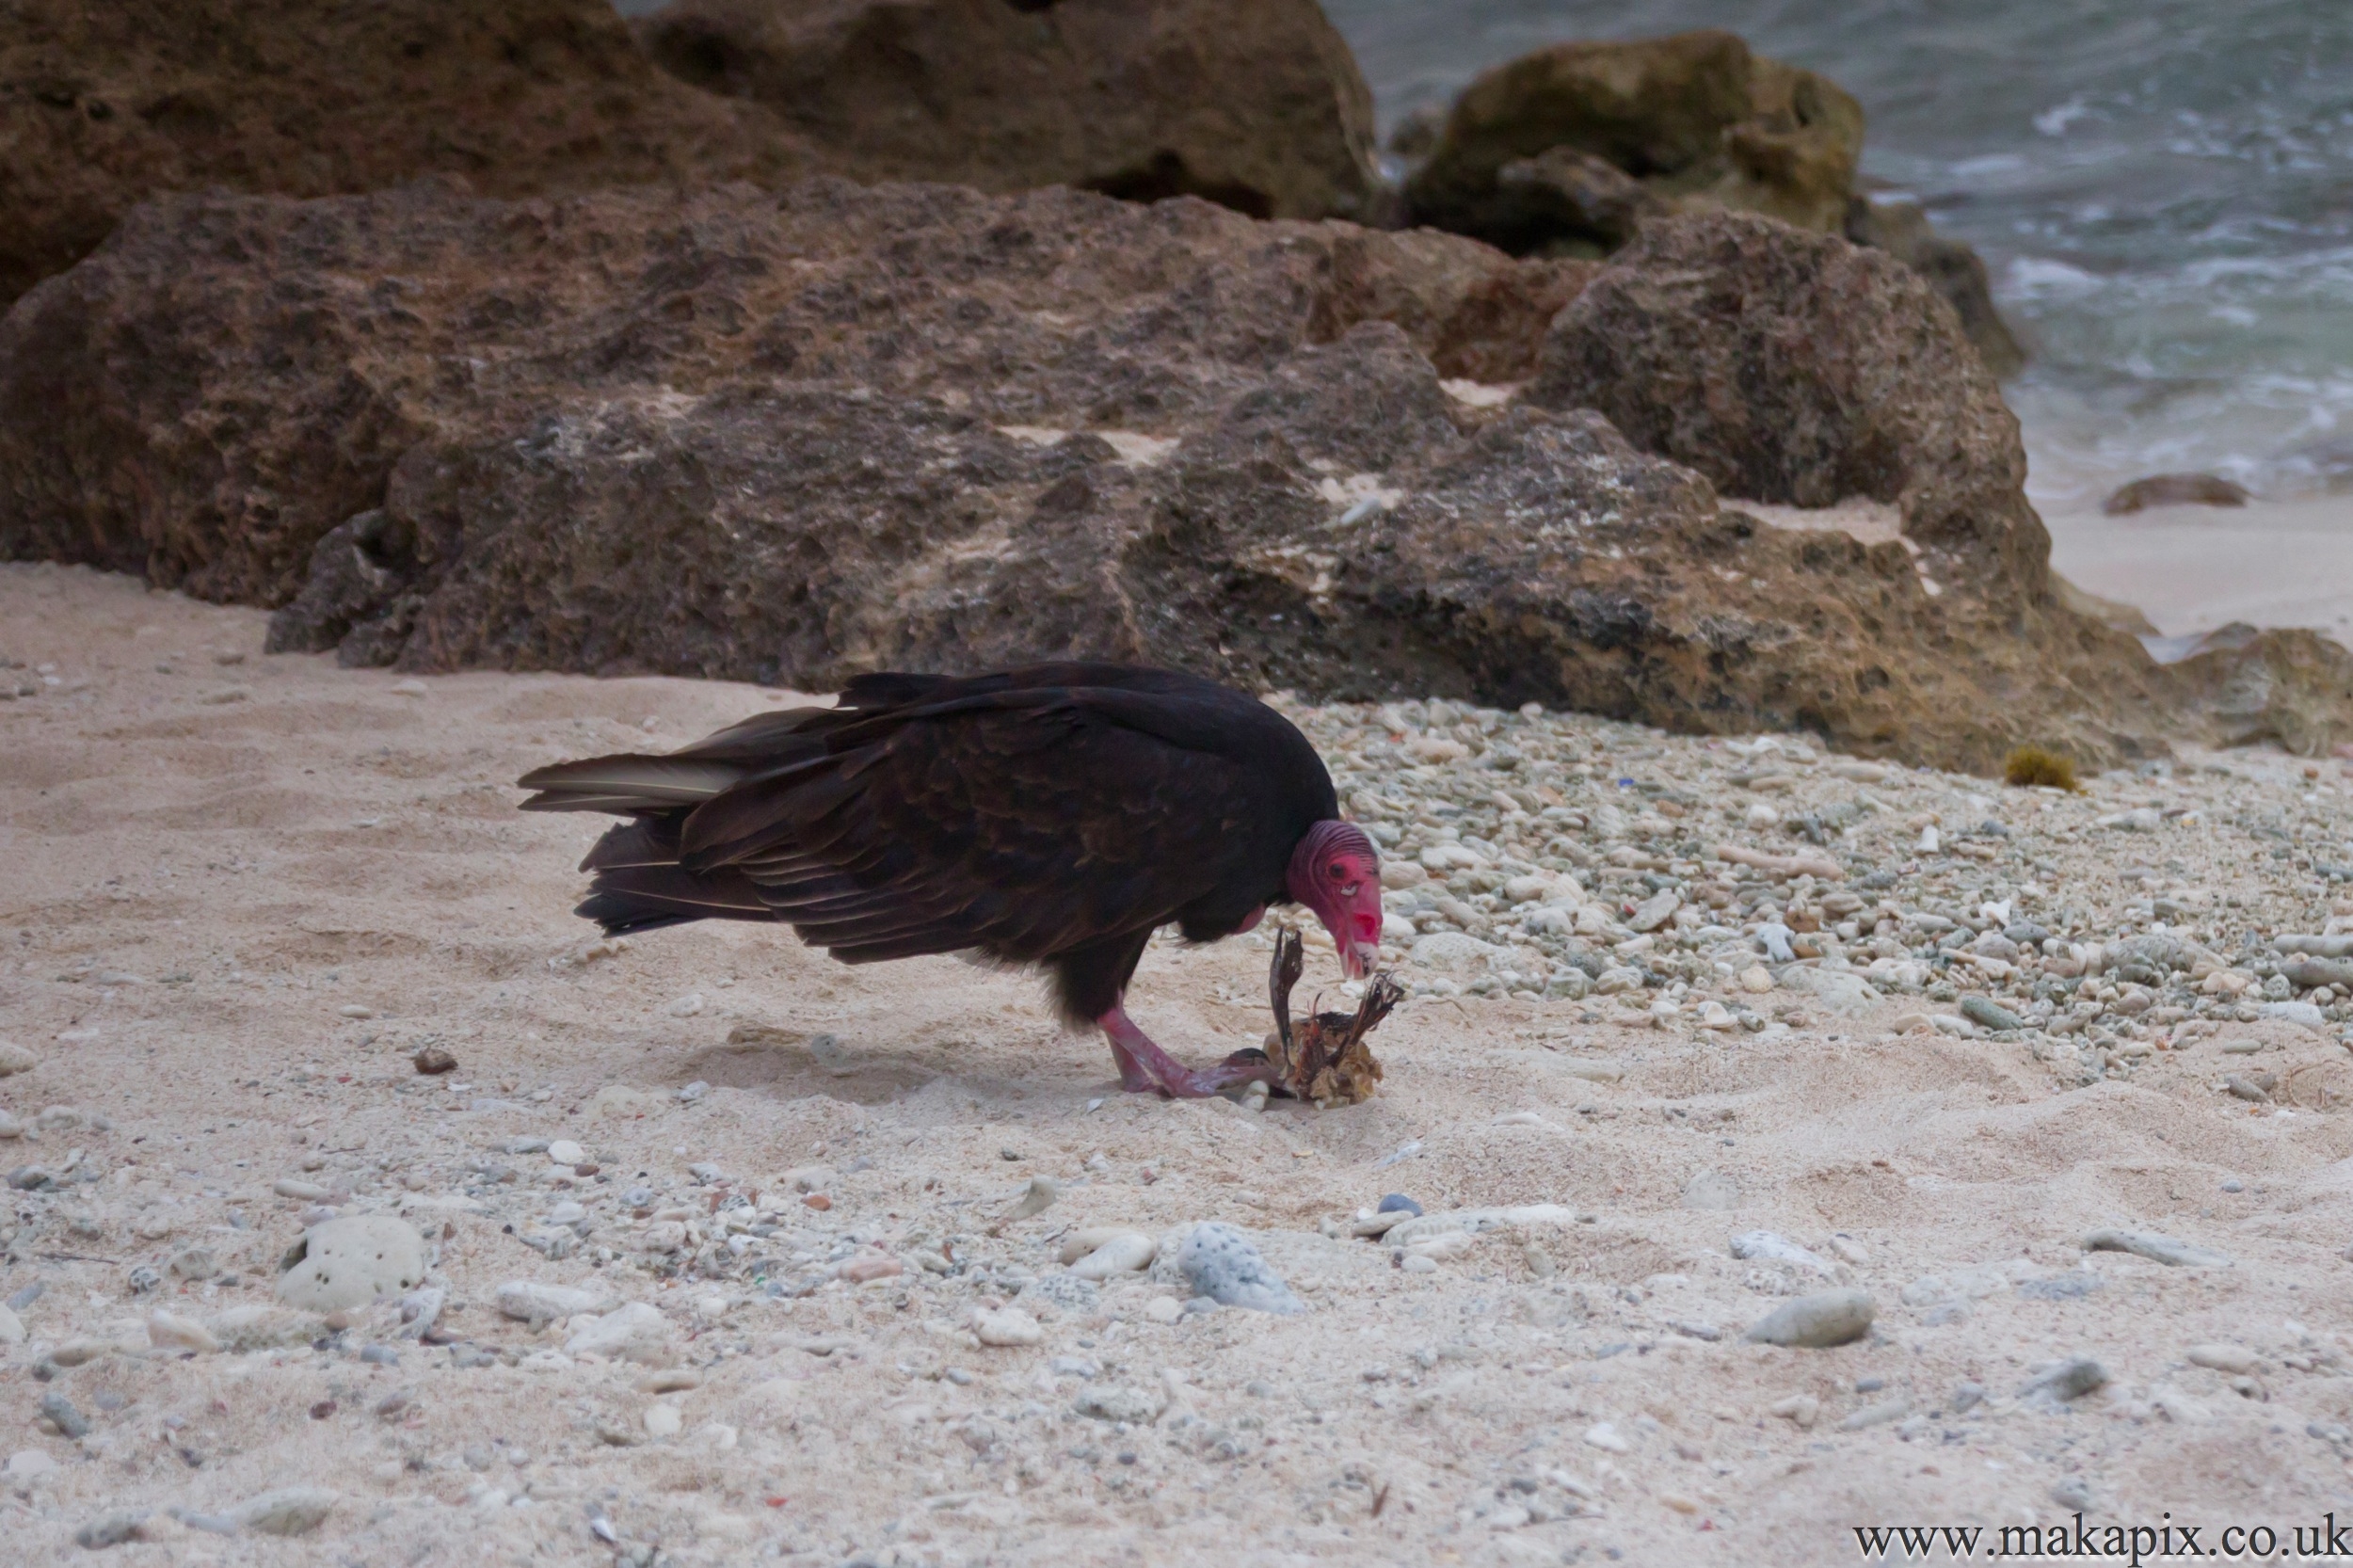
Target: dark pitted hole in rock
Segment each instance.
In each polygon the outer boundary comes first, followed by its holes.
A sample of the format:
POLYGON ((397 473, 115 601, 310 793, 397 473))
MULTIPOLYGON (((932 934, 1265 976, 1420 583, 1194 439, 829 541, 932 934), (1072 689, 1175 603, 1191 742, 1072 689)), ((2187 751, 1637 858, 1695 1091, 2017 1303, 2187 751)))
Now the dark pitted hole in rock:
POLYGON ((1148 203, 1181 196, 1195 196, 1257 219, 1273 217, 1273 202, 1265 193, 1241 183, 1211 180, 1196 174, 1178 152, 1162 149, 1139 165, 1082 182, 1080 187, 1122 200, 1148 203))

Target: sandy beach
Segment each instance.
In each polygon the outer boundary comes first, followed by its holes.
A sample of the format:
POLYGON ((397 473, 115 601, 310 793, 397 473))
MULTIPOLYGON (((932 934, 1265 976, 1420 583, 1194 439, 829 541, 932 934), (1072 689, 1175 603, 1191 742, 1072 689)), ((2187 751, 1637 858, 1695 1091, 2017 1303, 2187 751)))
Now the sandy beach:
POLYGON ((2341 639, 2353 634, 2353 498, 2334 497, 2281 502, 2256 501, 2244 507, 2169 506, 2114 518, 2091 512, 2046 512, 2054 568, 2092 594, 2137 606, 2166 636, 2190 635, 2237 621, 2266 627, 2308 627, 2341 639))
MULTIPOLYGON (((1837 986, 1791 969, 1762 994, 1744 988, 1741 927, 1665 925, 1689 989, 1572 997, 1540 976, 1566 947, 1489 894, 1461 907, 1512 979, 1390 954, 1417 994, 1376 1036, 1388 1079, 1369 1103, 1333 1111, 1123 1096, 1099 1042, 1059 1033, 1030 982, 937 959, 851 971, 765 928, 703 926, 603 945, 568 913, 591 821, 519 815, 512 778, 559 756, 678 743, 782 697, 727 683, 479 674, 419 680, 260 651, 263 617, 73 568, 0 568, 0 624, 23 696, 0 706, 0 1032, 38 1064, 0 1081, 11 1187, 0 1288, 24 1334, 5 1351, 0 1529, 26 1561, 60 1560, 81 1531, 114 1529, 122 1563, 472 1560, 789 1563, 1849 1562, 1857 1525, 2056 1525, 2072 1514, 2280 1528, 2353 1508, 2345 1247, 2353 1235, 2353 1071, 2334 1015, 2268 1016, 2215 981, 2169 1012, 2112 984, 2004 1036, 1977 1028, 1849 939, 1837 986), (281 1256, 327 1212, 395 1216, 424 1238, 440 1315, 422 1341, 393 1300, 327 1320, 277 1302, 281 1256), (1161 1240, 1209 1220, 1238 1226, 1299 1296, 1298 1316, 1186 1304, 1166 1263, 1085 1284, 1057 1261, 1077 1230, 1106 1225, 1161 1240), (1869 1333, 1833 1350, 1747 1343, 1745 1330, 1801 1296, 1866 1291, 1869 1333), (212 1532, 288 1487, 328 1511, 310 1539, 212 1532), (1397 1248, 1352 1234, 1389 1192, 1456 1218, 1397 1248), (2084 1246, 2104 1226, 2171 1237, 2190 1264, 2084 1246), (582 1290, 552 1321, 501 1312, 520 1284, 582 1290), (1003 1308, 1039 1324, 1035 1345, 983 1345, 971 1325, 1003 1308), (642 1307, 653 1314, 621 1351, 596 1325, 642 1307), (2076 1357, 2098 1363, 2089 1392, 2047 1376, 2076 1357), (412 1054, 450 1051, 455 1072, 420 1077, 412 1054), (1034 1177, 1060 1195, 1016 1219, 1034 1177)), ((1997 895, 2070 942, 2163 923, 2228 955, 2241 931, 2320 930, 2339 905, 2238 824, 2326 819, 2336 781, 2256 752, 2062 796, 1899 769, 1861 786, 1801 746, 1785 785, 1736 786, 1726 748, 1569 716, 1545 732, 1609 766, 1558 775, 1574 806, 1589 774, 1661 779, 1711 835, 1753 834, 1753 803, 1881 802, 1836 847, 1903 870, 1883 908, 1967 910, 1997 895), (1933 856, 1907 850, 1924 820, 1960 835, 1992 816, 2013 834, 1933 856)), ((1180 1057, 1211 1060, 1265 1030, 1264 946, 1149 952, 1132 1004, 1180 1057)), ((1589 883, 1646 896, 1606 855, 1609 818, 1594 807, 1589 883)), ((1388 776, 1390 792, 1449 789, 1443 760, 1388 776)), ((1795 911, 1807 885, 1753 883, 1795 911)), ((1635 908, 1595 891, 1597 920, 1635 908)))

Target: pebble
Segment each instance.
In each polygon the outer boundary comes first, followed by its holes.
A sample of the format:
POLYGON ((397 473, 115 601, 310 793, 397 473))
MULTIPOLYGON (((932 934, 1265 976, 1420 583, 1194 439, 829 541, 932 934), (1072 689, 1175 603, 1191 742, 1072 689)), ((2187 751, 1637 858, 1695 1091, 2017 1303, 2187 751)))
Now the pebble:
POLYGON ((1423 1206, 1408 1195, 1397 1192, 1383 1195, 1376 1208, 1376 1212, 1382 1214, 1400 1213, 1411 1216, 1421 1216, 1424 1212, 1423 1206))
POLYGON ((972 1324, 974 1335, 982 1345, 1000 1348, 1015 1348, 1032 1346, 1041 1343, 1044 1337, 1044 1329, 1029 1313, 1016 1308, 1007 1307, 977 1312, 972 1324))
POLYGON ((666 1400, 658 1400, 648 1407, 643 1416, 643 1424, 648 1435, 659 1439, 673 1437, 680 1433, 683 1425, 682 1411, 677 1402, 666 1400))
POLYGON ((2089 1511, 2093 1504, 2093 1495, 2089 1482, 2081 1476, 2063 1477, 2049 1489, 2050 1498, 2060 1508, 2077 1512, 2089 1511))
POLYGON ((425 1269, 423 1239, 412 1225, 392 1215, 362 1215, 332 1219, 309 1229, 301 1244, 301 1258, 278 1278, 276 1292, 279 1301, 297 1309, 324 1313, 368 1304, 380 1297, 404 1293, 423 1283, 425 1269))
POLYGON ((88 1434, 90 1429, 89 1422, 62 1392, 52 1389, 41 1397, 39 1406, 40 1414, 54 1425, 61 1434, 71 1439, 78 1439, 88 1434))
POLYGON ((317 1184, 294 1178, 280 1178, 273 1183, 272 1192, 279 1196, 315 1203, 328 1199, 330 1190, 317 1184))
POLYGON ((1837 1431, 1853 1432, 1899 1420, 1910 1413, 1911 1403, 1909 1398, 1898 1397, 1856 1409, 1837 1422, 1837 1431))
POLYGON ((2205 1249, 2156 1233, 2137 1232, 2110 1227, 2096 1230, 2085 1237, 2081 1244, 2086 1251, 2121 1251, 2172 1266, 2209 1267, 2230 1267, 2232 1260, 2223 1254, 2205 1249))
POLYGON ((1019 1197, 1006 1214, 1007 1221, 1031 1218, 1051 1206, 1060 1196, 1060 1186, 1050 1177, 1040 1175, 1032 1177, 1019 1197))
POLYGON ((2104 1386, 2110 1381, 2110 1374, 2098 1361, 2089 1357, 2078 1356, 2060 1361, 2040 1371, 2022 1387, 2021 1396, 2066 1401, 2074 1400, 2104 1386))
POLYGON ((458 1064, 455 1055, 440 1047, 426 1047, 418 1050, 411 1059, 413 1067, 418 1074, 428 1076, 445 1075, 454 1072, 458 1064))
POLYGON ((246 1529, 275 1536, 299 1536, 317 1529, 340 1499, 338 1493, 320 1487, 296 1486, 262 1493, 230 1510, 230 1517, 246 1529))
POLYGON ((1157 1255, 1159 1243, 1153 1237, 1136 1231, 1117 1231, 1102 1239, 1070 1265, 1071 1272, 1081 1278, 1100 1281, 1120 1274, 1143 1272, 1149 1267, 1157 1255))
POLYGON ((150 1312, 146 1327, 151 1342, 157 1347, 209 1352, 219 1350, 219 1342, 204 1325, 192 1319, 162 1309, 150 1312))
POLYGON ((1074 1412, 1088 1418, 1142 1426, 1156 1420, 1163 1407, 1162 1400, 1144 1390, 1126 1386, 1097 1384, 1081 1389, 1072 1404, 1074 1412))
POLYGON ((144 1512, 120 1512, 111 1513, 80 1528, 74 1534, 75 1544, 89 1549, 108 1548, 135 1539, 149 1516, 144 1512))
POLYGON ((24 1449, 12 1454, 0 1469, 10 1480, 23 1484, 55 1476, 63 1468, 55 1458, 42 1449, 24 1449))
POLYGON ((1812 1395, 1797 1394, 1784 1398, 1768 1408, 1770 1415, 1790 1420, 1801 1430, 1810 1430, 1818 1418, 1819 1400, 1812 1395))
POLYGON ((1225 1304, 1283 1315, 1296 1315, 1305 1308, 1282 1279, 1267 1264, 1254 1243, 1241 1230, 1219 1221, 1194 1225, 1177 1248, 1176 1265, 1196 1294, 1225 1304))
POLYGON ((1753 1230, 1736 1234, 1730 1239, 1729 1249, 1735 1259, 1786 1262, 1810 1269, 1824 1275, 1833 1272, 1833 1266, 1817 1255, 1769 1231, 1753 1230))
POLYGON ((21 1319, 14 1310, 5 1305, 0 1305, 0 1345, 11 1345, 24 1343, 26 1337, 26 1331, 21 1319))
POLYGON ((1960 1005, 1961 1014, 1966 1018, 1991 1031, 2016 1031, 2025 1028, 2024 1020, 2012 1012, 1984 996, 1973 994, 1962 998, 1960 1005))
POLYGON ((1147 1320, 1160 1324, 1173 1324, 1183 1316, 1182 1304, 1173 1296, 1161 1295, 1153 1298, 1145 1304, 1143 1312, 1147 1320))
POLYGON ((586 1161, 587 1156, 584 1147, 575 1141, 559 1139, 550 1143, 546 1151, 551 1162, 569 1166, 576 1166, 586 1161))
POLYGON ((584 1322, 574 1321, 564 1348, 568 1355, 596 1354, 609 1360, 630 1360, 648 1364, 667 1357, 675 1334, 671 1324, 659 1309, 643 1302, 633 1302, 584 1322))
POLYGON ((39 1060, 29 1048, 12 1041, 0 1039, 0 1079, 30 1071, 39 1064, 39 1060))
POLYGON ((2231 1374, 2245 1374, 2252 1371, 2259 1361, 2254 1352, 2243 1346, 2228 1343, 2208 1343, 2189 1347, 2185 1358, 2194 1365, 2231 1374))
POLYGON ((1630 1451, 1631 1445, 1613 1424, 1605 1421, 1593 1424, 1583 1432, 1581 1440, 1588 1445, 1610 1452, 1623 1454, 1630 1451))
POLYGON ((1860 1339, 1869 1331, 1875 1313, 1869 1292, 1859 1288, 1848 1288, 1798 1297, 1769 1313, 1747 1332, 1749 1341, 1787 1347, 1830 1348, 1860 1339))

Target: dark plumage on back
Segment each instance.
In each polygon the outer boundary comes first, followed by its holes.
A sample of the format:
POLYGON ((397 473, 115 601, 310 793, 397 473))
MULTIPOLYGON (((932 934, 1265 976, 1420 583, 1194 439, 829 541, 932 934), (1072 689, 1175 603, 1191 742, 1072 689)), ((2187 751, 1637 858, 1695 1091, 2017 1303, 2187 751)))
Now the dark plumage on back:
POLYGON ((583 862, 595 878, 578 912, 617 934, 710 918, 781 920, 845 963, 962 952, 1049 968, 1062 1012, 1074 1022, 1101 1022, 1114 1011, 1152 930, 1174 921, 1191 940, 1209 940, 1249 926, 1266 904, 1290 897, 1291 856, 1312 829, 1337 817, 1335 791, 1321 760, 1295 727, 1255 698, 1187 674, 1112 664, 1059 663, 969 678, 880 673, 850 681, 835 707, 762 713, 666 757, 616 756, 562 764, 528 775, 526 809, 590 809, 626 814, 583 862))

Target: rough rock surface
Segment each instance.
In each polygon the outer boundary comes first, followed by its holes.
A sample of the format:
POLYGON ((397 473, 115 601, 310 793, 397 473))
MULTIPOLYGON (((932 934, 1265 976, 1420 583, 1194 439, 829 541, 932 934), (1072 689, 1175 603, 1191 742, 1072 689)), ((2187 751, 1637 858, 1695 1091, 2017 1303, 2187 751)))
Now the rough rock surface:
POLYGON ((1515 252, 1594 254, 1629 243, 1646 223, 1677 212, 1745 210, 1885 250, 1928 279, 1959 312, 1964 332, 1996 376, 2009 376, 2025 365, 2025 354, 1993 305, 1983 263, 1967 245, 1937 235, 1916 204, 1869 202, 1853 189, 1865 122, 1859 104, 1817 73, 1753 55, 1738 36, 1711 29, 1639 41, 1561 43, 1513 59, 1476 78, 1443 120, 1409 121, 1390 145, 1412 168, 1405 198, 1416 221, 1479 236, 1515 252))
POLYGON ((0 303, 90 251, 132 205, 160 192, 217 187, 315 196, 376 188, 436 173, 460 176, 488 194, 517 195, 668 179, 787 178, 808 168, 792 134, 763 109, 695 92, 648 63, 605 0, 504 0, 493 7, 423 0, 323 7, 288 0, 179 0, 102 5, 88 0, 13 0, 0 10, 0 303))
POLYGON ((1876 202, 1857 196, 1849 207, 1844 232, 1852 242, 1886 251, 1924 277, 1955 310, 1965 334, 1994 376, 2007 378, 2024 368, 2028 354, 1994 306, 1985 264, 1970 245, 1936 233, 1922 208, 1912 202, 1876 202))
POLYGON ((828 167, 865 180, 936 179, 1000 192, 1065 183, 1136 200, 1193 194, 1261 217, 1370 216, 1379 199, 1371 95, 1345 42, 1313 0, 1099 0, 1070 6, 990 0, 680 0, 636 24, 647 51, 663 67, 696 88, 761 103, 826 152, 828 167))
POLYGON ((1737 35, 1710 29, 1636 42, 1561 42, 1482 72, 1455 102, 1433 148, 1407 184, 1408 201, 1416 219, 1520 249, 1567 238, 1614 245, 1625 236, 1609 224, 1579 227, 1568 212, 1535 213, 1512 187, 1514 167, 1557 148, 1586 154, 1622 171, 1657 199, 1764 213, 1817 231, 1834 232, 1844 223, 1864 131, 1864 112, 1850 96, 1820 75, 1753 55, 1737 35))
POLYGON ((1605 270, 1511 259, 1463 238, 1252 220, 1197 200, 1139 206, 1063 189, 1014 196, 821 180, 785 191, 635 192, 507 204, 429 187, 326 201, 180 198, 140 211, 98 255, 24 298, 0 330, 0 552, 132 569, 210 597, 282 605, 273 645, 419 671, 472 665, 729 676, 824 689, 872 666, 958 667, 1066 653, 1156 659, 1237 681, 1347 697, 1417 694, 1566 706, 1716 733, 1802 725, 1854 748, 1987 769, 2023 739, 2097 761, 2161 746, 2176 688, 2134 639, 2071 613, 2052 596, 2012 424, 1940 302, 1893 262, 1759 219, 1724 215, 1667 224, 1605 270), (1898 537, 1775 527, 1717 494, 1815 504, 1858 490, 1901 507, 1898 537), (1527 399, 1443 378, 1531 362, 1548 309, 1592 277, 1557 322, 1527 399))
POLYGON ((1998 557, 2030 592, 2041 592, 2049 539, 2023 495, 2026 461, 2016 424, 1987 368, 1970 351, 1948 310, 1927 282, 1886 255, 1744 214, 1666 219, 1646 228, 1554 323, 1529 399, 1545 406, 1597 408, 1637 444, 1698 469, 1732 496, 1819 508, 1854 494, 1899 505, 1906 536, 1921 543, 1979 548, 1998 557))

